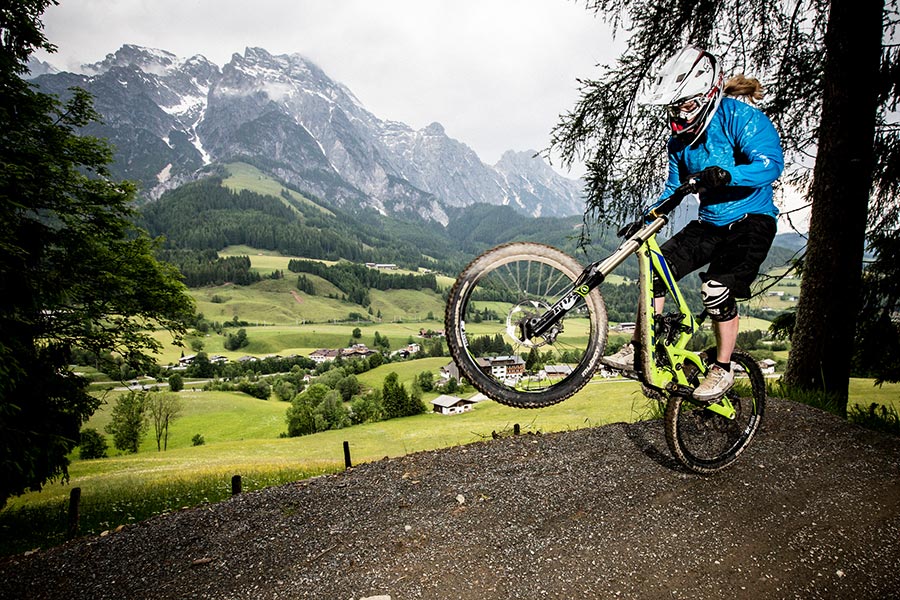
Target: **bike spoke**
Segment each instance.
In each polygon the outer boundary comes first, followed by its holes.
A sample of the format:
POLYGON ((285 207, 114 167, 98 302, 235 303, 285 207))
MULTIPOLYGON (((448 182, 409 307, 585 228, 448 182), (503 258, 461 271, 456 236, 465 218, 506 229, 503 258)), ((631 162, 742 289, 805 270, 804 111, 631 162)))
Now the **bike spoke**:
POLYGON ((464 271, 451 291, 447 311, 448 344, 454 357, 466 357, 458 364, 469 380, 486 395, 515 406, 534 407, 555 403, 568 396, 586 383, 585 371, 592 373, 600 354, 596 349, 605 346, 606 322, 605 308, 598 293, 590 296, 590 303, 579 297, 578 304, 559 316, 542 336, 522 339, 524 321, 540 317, 570 291, 574 281, 584 270, 573 259, 554 249, 537 244, 519 243, 498 248, 483 255, 464 271))

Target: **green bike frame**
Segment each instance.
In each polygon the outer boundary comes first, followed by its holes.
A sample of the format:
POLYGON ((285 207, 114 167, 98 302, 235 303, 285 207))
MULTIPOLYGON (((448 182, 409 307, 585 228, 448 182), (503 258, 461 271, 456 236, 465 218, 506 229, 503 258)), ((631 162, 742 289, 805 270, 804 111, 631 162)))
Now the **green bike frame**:
MULTIPOLYGON (((632 254, 637 254, 640 268, 639 331, 641 370, 641 380, 646 386, 672 394, 691 396, 694 388, 684 367, 690 363, 701 373, 706 373, 706 365, 698 354, 687 349, 689 341, 700 325, 688 307, 661 252, 655 236, 668 222, 667 214, 678 205, 686 194, 696 192, 696 182, 692 181, 682 186, 658 207, 649 213, 650 222, 637 222, 620 231, 626 238, 615 252, 606 258, 588 266, 566 294, 541 316, 527 319, 519 324, 522 329, 519 339, 529 339, 540 336, 555 337, 554 329, 561 316, 597 286, 632 254), (677 304, 678 312, 673 314, 675 320, 660 328, 667 339, 658 339, 657 322, 665 317, 655 315, 653 291, 654 275, 662 280, 677 304)), ((705 408, 730 419, 735 418, 735 409, 726 396, 705 408)))
POLYGON ((639 306, 641 313, 639 334, 643 347, 647 349, 647 358, 651 364, 645 366, 646 383, 656 388, 665 389, 672 383, 685 386, 690 386, 683 368, 677 368, 686 361, 691 361, 701 372, 706 368, 698 355, 686 349, 691 337, 699 328, 699 323, 695 320, 672 275, 656 241, 655 237, 651 237, 641 247, 638 253, 641 297, 639 306), (658 343, 656 329, 653 325, 655 321, 654 292, 654 273, 665 285, 669 293, 676 303, 677 309, 684 317, 676 338, 669 343, 658 343), (675 365, 676 367, 658 368, 660 364, 675 365), (665 357, 657 356, 659 352, 665 352, 665 357))
MULTIPOLYGON (((686 348, 692 337, 700 327, 700 322, 694 318, 660 250, 655 234, 663 225, 655 223, 644 229, 654 228, 653 232, 641 245, 638 251, 640 286, 639 318, 643 365, 642 378, 644 383, 653 388, 670 391, 689 390, 693 388, 686 374, 685 365, 692 363, 700 373, 707 369, 700 355, 686 348), (668 293, 676 303, 680 322, 672 325, 678 329, 665 340, 658 339, 659 333, 655 325, 657 317, 654 301, 654 275, 665 284, 668 293)), ((735 409, 728 399, 723 397, 719 402, 709 405, 708 409, 729 419, 734 419, 735 409)))

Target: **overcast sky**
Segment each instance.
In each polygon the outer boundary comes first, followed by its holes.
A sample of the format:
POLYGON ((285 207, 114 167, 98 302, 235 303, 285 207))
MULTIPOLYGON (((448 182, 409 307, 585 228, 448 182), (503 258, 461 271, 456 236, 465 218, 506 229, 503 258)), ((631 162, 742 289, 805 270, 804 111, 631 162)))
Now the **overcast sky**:
POLYGON ((329 76, 347 86, 376 117, 400 121, 418 129, 436 121, 444 125, 448 135, 474 148, 484 162, 494 164, 505 150, 542 150, 549 145, 549 134, 561 114, 572 108, 578 96, 576 78, 595 77, 598 66, 614 59, 613 41, 608 28, 579 2, 565 0, 60 0, 60 5, 48 7, 43 18, 45 36, 59 48, 55 55, 38 55, 59 68, 77 71, 81 64, 97 62, 127 43, 166 50, 185 58, 200 53, 220 67, 249 46, 259 46, 274 54, 299 53, 319 64, 329 76))

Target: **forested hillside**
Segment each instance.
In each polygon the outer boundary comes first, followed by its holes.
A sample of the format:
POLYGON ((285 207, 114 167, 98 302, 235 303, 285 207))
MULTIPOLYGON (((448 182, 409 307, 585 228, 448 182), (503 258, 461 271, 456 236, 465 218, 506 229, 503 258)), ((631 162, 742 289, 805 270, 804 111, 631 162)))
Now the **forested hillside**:
MULTIPOLYGON (((529 218, 508 207, 478 204, 455 212, 447 228, 425 220, 400 220, 370 211, 360 216, 348 214, 316 198, 299 203, 286 185, 280 197, 262 194, 246 189, 236 192, 223 185, 223 177, 218 175, 166 192, 159 200, 142 205, 139 224, 155 236, 164 236, 166 249, 186 251, 220 250, 226 246, 243 245, 311 259, 390 263, 409 269, 423 267, 453 274, 479 253, 497 244, 513 240, 530 240, 548 243, 575 253, 581 218, 529 218)), ((593 255, 612 247, 607 243, 590 251, 593 255)))
MULTIPOLYGON (((423 269, 454 277, 472 258, 491 247, 514 240, 534 241, 561 248, 586 264, 610 254, 620 242, 612 231, 590 230, 591 244, 581 248, 582 218, 531 218, 509 207, 478 204, 452 211, 446 228, 428 220, 398 220, 373 212, 353 216, 323 201, 269 179, 259 184, 260 193, 251 189, 234 190, 223 182, 224 169, 221 174, 187 184, 142 207, 140 224, 153 235, 166 238, 159 257, 178 266, 190 287, 224 284, 251 285, 264 279, 246 257, 220 257, 217 252, 228 246, 244 246, 304 259, 292 261, 287 270, 298 274, 296 289, 313 295, 314 289, 306 275, 321 277, 343 292, 338 298, 367 309, 370 303, 369 289, 428 289, 440 293, 434 276, 393 275, 365 268, 363 262, 392 263, 412 271, 423 269), (349 261, 339 266, 326 267, 317 260, 349 261)), ((631 320, 637 297, 636 284, 607 282, 603 288, 611 320, 631 320)), ((788 264, 794 252, 776 245, 771 252, 763 270, 788 264)), ((701 310, 698 277, 692 274, 682 287, 693 309, 701 310)), ((629 259, 615 273, 633 282, 637 277, 637 260, 629 259)), ((264 277, 279 278, 289 274, 277 271, 264 277)))

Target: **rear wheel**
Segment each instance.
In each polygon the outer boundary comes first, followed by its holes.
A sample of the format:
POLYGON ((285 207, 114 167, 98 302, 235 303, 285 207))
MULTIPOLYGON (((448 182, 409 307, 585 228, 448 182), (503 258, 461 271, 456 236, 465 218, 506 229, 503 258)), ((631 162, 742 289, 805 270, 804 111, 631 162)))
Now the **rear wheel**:
MULTIPOLYGON (((741 351, 735 351, 732 355, 733 368, 737 367, 735 385, 725 396, 735 409, 735 419, 729 419, 706 408, 706 403, 698 402, 691 397, 671 396, 667 404, 665 418, 665 429, 668 446, 675 457, 688 468, 699 473, 712 473, 730 466, 747 447, 760 427, 765 408, 766 394, 765 382, 759 366, 751 356, 741 351)), ((709 350, 706 356, 715 356, 714 350, 709 350)))
POLYGON ((578 296, 564 317, 542 336, 527 338, 521 334, 520 322, 541 315, 569 291, 584 268, 575 259, 554 248, 540 244, 520 242, 500 246, 481 255, 462 271, 449 294, 445 318, 446 336, 450 352, 460 371, 479 391, 500 403, 520 408, 539 408, 557 403, 571 396, 589 382, 606 346, 607 318, 604 301, 596 288, 584 297, 578 296))

